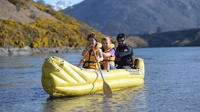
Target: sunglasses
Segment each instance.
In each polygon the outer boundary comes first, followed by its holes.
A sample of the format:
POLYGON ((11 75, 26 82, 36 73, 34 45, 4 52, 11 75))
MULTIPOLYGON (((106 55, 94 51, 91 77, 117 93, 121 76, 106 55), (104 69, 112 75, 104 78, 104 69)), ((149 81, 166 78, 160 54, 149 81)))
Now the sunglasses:
POLYGON ((124 40, 117 40, 117 42, 124 42, 124 40))

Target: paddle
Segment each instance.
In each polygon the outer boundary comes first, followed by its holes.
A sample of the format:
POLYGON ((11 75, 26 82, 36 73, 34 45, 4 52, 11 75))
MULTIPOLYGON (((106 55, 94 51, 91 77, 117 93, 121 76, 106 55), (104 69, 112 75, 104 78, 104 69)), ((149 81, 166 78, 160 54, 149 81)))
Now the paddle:
POLYGON ((106 82, 104 79, 101 69, 100 65, 97 59, 96 54, 94 51, 94 48, 93 50, 96 62, 98 66, 98 68, 100 72, 101 76, 103 80, 103 91, 104 95, 109 96, 107 97, 112 97, 112 91, 110 87, 106 82))

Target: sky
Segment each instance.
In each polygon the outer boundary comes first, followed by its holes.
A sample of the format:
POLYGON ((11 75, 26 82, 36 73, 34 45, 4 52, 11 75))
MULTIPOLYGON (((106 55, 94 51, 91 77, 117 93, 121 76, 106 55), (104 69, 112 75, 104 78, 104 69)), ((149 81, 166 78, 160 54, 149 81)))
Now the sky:
POLYGON ((46 3, 51 4, 55 4, 59 1, 64 1, 72 4, 73 5, 81 2, 82 1, 84 0, 44 0, 45 2, 46 3))
MULTIPOLYGON (((83 1, 84 0, 43 0, 45 3, 50 5, 53 6, 54 9, 57 10, 61 10, 74 5, 83 1)), ((38 0, 33 0, 36 1, 38 0)))

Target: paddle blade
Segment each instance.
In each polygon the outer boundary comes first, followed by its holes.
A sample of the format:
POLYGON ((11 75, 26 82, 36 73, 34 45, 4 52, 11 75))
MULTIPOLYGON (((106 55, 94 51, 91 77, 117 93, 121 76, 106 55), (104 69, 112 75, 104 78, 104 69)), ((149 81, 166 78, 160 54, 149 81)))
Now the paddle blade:
POLYGON ((103 91, 104 95, 106 95, 108 97, 112 97, 112 91, 109 85, 104 81, 103 82, 103 91))

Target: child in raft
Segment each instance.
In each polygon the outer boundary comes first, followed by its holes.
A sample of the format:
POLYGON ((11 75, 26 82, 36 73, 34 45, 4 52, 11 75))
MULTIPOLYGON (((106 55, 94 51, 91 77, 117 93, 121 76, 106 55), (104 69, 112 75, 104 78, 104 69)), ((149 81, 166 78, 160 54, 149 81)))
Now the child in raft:
POLYGON ((97 59, 98 62, 103 61, 103 57, 102 52, 100 48, 102 47, 102 44, 97 41, 96 36, 96 35, 92 33, 93 34, 89 34, 87 38, 88 42, 88 44, 86 48, 82 53, 82 57, 83 55, 84 57, 81 61, 85 62, 83 64, 83 68, 90 69, 99 69, 97 64, 96 60, 97 59), (95 53, 96 55, 96 59, 95 58, 95 53))
POLYGON ((101 62, 100 63, 102 67, 102 69, 104 69, 108 71, 111 70, 116 69, 115 66, 115 62, 114 64, 115 58, 115 51, 114 47, 115 49, 115 45, 111 43, 111 41, 109 37, 104 37, 101 42, 102 44, 102 48, 103 54, 102 52, 103 57, 103 61, 101 62))

